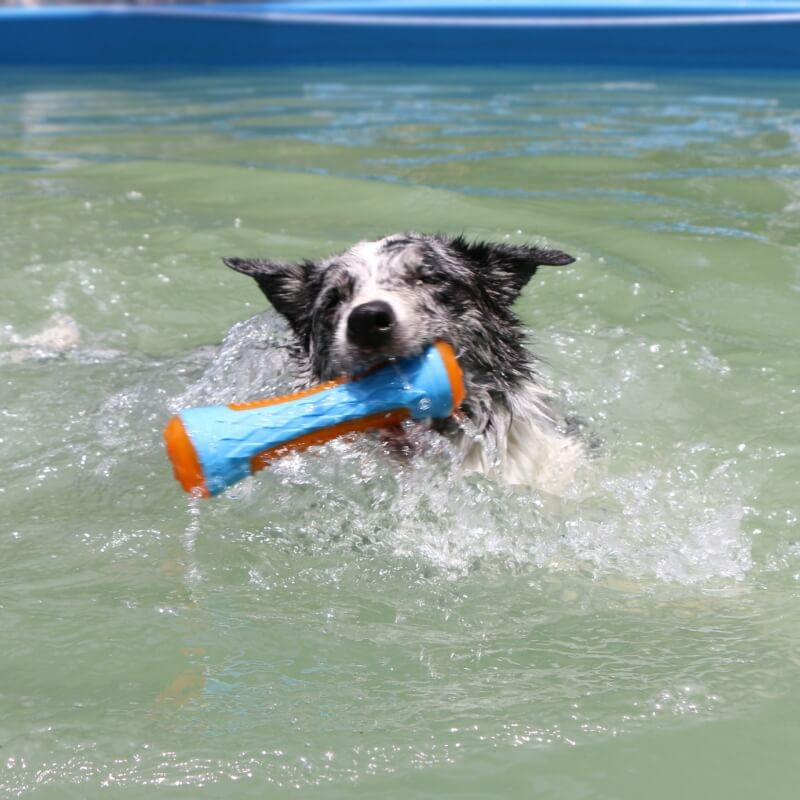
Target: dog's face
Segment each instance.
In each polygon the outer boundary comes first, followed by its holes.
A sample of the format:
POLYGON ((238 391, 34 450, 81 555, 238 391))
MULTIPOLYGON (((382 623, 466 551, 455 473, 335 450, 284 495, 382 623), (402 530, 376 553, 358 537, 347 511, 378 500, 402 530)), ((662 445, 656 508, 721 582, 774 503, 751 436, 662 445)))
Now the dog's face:
POLYGON ((572 257, 559 251, 522 246, 467 242, 463 239, 416 234, 398 234, 375 241, 361 242, 340 255, 315 262, 288 264, 262 260, 224 259, 228 266, 253 277, 277 311, 286 317, 310 361, 315 379, 324 380, 343 374, 353 375, 391 358, 415 355, 438 338, 450 341, 461 355, 504 346, 503 336, 513 339, 517 327, 510 307, 540 264, 564 265, 573 262, 572 257))

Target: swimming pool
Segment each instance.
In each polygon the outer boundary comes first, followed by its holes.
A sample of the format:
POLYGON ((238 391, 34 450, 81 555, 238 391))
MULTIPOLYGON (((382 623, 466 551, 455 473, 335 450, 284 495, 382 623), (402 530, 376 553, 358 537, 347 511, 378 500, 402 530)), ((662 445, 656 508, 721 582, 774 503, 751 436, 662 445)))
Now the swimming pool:
POLYGON ((0 95, 0 556, 1 794, 46 797, 159 797, 165 786, 205 787, 208 796, 662 798, 795 796, 800 703, 797 342, 800 289, 800 89, 792 76, 526 70, 279 69, 268 72, 5 72, 0 95), (177 406, 283 390, 279 344, 285 335, 249 282, 221 267, 221 255, 317 256, 364 238, 410 227, 510 240, 541 239, 579 256, 576 265, 537 274, 519 304, 547 378, 589 425, 601 448, 563 497, 516 490, 458 475, 445 452, 400 470, 372 449, 336 446, 282 463, 220 501, 189 504, 171 477, 159 432, 177 406))

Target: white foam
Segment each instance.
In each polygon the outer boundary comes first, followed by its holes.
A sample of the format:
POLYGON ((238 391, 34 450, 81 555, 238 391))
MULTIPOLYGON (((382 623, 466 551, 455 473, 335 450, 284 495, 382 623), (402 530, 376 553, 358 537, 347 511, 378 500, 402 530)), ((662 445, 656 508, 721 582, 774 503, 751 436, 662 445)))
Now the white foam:
MULTIPOLYGON (((354 441, 340 440, 306 454, 286 457, 248 483, 230 491, 225 502, 236 504, 245 515, 268 520, 290 537, 298 536, 315 548, 371 546, 400 559, 412 559, 455 579, 476 569, 589 572, 596 577, 707 587, 712 592, 739 584, 753 568, 750 536, 743 530, 743 489, 734 464, 703 443, 679 443, 657 451, 634 441, 606 442, 603 455, 585 458, 583 449, 542 453, 551 459, 551 480, 546 487, 511 486, 484 475, 469 475, 451 442, 417 426, 410 430, 416 455, 404 463, 391 456, 378 437, 363 436, 354 441)), ((276 394, 288 388, 285 326, 270 313, 247 320, 232 329, 199 380, 171 403, 172 408, 276 394)), ((641 347, 625 363, 632 368, 652 360, 649 348, 641 347)), ((704 367, 719 373, 717 360, 704 367)))
POLYGON ((13 348, 3 357, 0 353, 0 360, 4 360, 14 363, 63 355, 77 347, 81 340, 81 333, 78 324, 74 318, 65 313, 59 311, 52 314, 48 319, 40 331, 29 336, 20 336, 14 330, 13 326, 6 326, 3 337, 13 348))

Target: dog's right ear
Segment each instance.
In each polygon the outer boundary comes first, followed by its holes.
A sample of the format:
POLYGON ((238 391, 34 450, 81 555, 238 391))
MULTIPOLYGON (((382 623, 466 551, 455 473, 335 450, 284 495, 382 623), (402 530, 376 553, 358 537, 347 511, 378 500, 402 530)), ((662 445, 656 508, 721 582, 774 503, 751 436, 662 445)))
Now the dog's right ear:
POLYGON ((314 265, 312 262, 286 263, 256 259, 224 258, 223 262, 230 268, 254 278, 260 288, 274 308, 287 319, 294 330, 299 333, 306 322, 312 303, 311 277, 314 265))
POLYGON ((534 246, 479 241, 469 242, 462 235, 449 240, 450 246, 470 260, 476 268, 476 272, 488 295, 501 304, 510 305, 516 300, 522 290, 541 265, 563 266, 573 263, 576 259, 562 251, 534 246))

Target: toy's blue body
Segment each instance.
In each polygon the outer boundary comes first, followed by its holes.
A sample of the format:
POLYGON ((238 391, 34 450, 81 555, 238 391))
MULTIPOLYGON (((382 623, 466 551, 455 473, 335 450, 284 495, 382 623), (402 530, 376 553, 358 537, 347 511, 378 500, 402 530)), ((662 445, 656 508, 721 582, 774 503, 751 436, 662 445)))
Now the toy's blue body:
POLYGON ((306 395, 293 396, 263 405, 242 408, 219 406, 183 410, 178 416, 194 448, 205 482, 205 494, 214 495, 253 472, 253 458, 301 443, 321 434, 317 441, 347 432, 347 423, 375 417, 375 427, 381 426, 380 415, 397 419, 392 413, 404 409, 403 417, 416 419, 448 417, 461 402, 438 345, 430 347, 419 357, 393 362, 357 380, 337 384, 306 395), (326 430, 333 431, 330 437, 323 435, 326 430))

